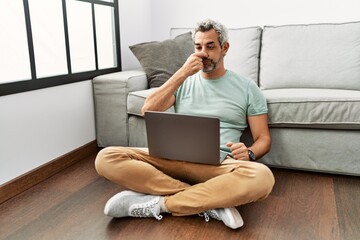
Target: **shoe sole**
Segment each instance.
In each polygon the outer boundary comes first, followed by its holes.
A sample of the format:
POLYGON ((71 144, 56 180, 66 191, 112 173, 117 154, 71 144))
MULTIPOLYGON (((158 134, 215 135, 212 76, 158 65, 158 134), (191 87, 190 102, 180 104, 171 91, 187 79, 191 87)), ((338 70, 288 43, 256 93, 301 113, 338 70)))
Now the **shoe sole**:
MULTIPOLYGON (((104 214, 110 216, 109 214, 110 210, 109 208, 113 205, 113 202, 115 202, 120 198, 126 196, 136 196, 145 195, 145 194, 129 190, 125 190, 115 195, 108 200, 104 208, 104 214)), ((115 217, 117 216, 113 216, 111 217, 115 217)))
POLYGON ((233 229, 236 229, 242 227, 244 224, 243 220, 240 214, 236 208, 225 208, 224 210, 227 216, 229 216, 229 220, 230 220, 228 224, 225 224, 229 227, 233 229))

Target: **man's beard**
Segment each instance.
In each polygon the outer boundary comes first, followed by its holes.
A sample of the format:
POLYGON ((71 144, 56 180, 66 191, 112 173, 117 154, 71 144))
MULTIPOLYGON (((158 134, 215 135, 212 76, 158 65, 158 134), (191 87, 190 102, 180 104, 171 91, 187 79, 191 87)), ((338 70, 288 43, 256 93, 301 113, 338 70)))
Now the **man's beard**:
POLYGON ((215 62, 214 60, 208 58, 204 58, 203 61, 203 66, 204 64, 202 71, 206 73, 209 73, 215 70, 218 64, 221 60, 221 59, 220 57, 219 61, 215 62))

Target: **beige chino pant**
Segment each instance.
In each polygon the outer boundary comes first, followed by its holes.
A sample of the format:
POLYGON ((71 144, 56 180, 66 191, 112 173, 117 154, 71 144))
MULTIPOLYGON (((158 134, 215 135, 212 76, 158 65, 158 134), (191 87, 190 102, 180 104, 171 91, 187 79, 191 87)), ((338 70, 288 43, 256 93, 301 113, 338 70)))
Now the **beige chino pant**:
POLYGON ((225 160, 222 165, 218 166, 192 163, 182 161, 168 160, 149 156, 146 149, 123 147, 108 147, 101 150, 98 154, 95 161, 95 166, 97 171, 100 175, 114 183, 135 191, 148 194, 165 196, 165 205, 170 212, 176 216, 181 216, 201 213, 210 209, 232 207, 252 202, 266 198, 270 193, 273 187, 275 181, 272 173, 268 167, 260 163, 247 161, 235 160, 230 158, 225 160))

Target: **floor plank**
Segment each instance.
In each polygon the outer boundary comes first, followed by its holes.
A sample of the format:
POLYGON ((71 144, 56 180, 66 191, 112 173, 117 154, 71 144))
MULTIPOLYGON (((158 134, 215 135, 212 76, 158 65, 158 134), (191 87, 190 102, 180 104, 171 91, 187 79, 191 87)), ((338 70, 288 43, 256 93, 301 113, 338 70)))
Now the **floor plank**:
POLYGON ((360 239, 360 207, 359 203, 360 195, 360 177, 355 177, 277 169, 273 169, 276 180, 274 190, 266 200, 238 207, 245 222, 245 226, 237 230, 231 230, 221 223, 212 219, 208 223, 200 216, 174 217, 166 214, 161 222, 153 218, 146 219, 130 218, 114 219, 103 215, 103 207, 107 200, 114 194, 124 189, 109 182, 96 174, 93 164, 96 155, 94 155, 74 165, 23 193, 0 205, 0 239, 73 239, 178 239, 288 239, 347 240, 360 239))
POLYGON ((344 236, 344 239, 360 239, 360 187, 360 183, 358 178, 344 177, 334 177, 336 198, 337 206, 337 211, 339 220, 340 228, 341 235, 344 236))

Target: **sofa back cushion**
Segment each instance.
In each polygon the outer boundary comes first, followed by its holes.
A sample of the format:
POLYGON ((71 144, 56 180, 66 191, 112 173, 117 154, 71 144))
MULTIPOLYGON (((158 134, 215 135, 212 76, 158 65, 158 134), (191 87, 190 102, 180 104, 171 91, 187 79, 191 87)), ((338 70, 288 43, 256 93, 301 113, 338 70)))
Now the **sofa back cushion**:
POLYGON ((129 46, 130 49, 139 61, 141 65, 147 76, 148 82, 150 88, 155 87, 159 87, 164 83, 184 64, 187 59, 194 51, 193 43, 191 33, 190 31, 189 31, 177 36, 173 39, 168 39, 160 42, 158 41, 140 43, 135 45, 129 46))
MULTIPOLYGON (((229 38, 230 48, 225 59, 225 67, 228 69, 233 71, 242 76, 246 77, 255 81, 256 83, 258 80, 259 54, 260 47, 261 33, 262 30, 261 27, 251 27, 247 28, 229 29, 229 38)), ((194 30, 189 28, 172 28, 170 31, 170 37, 172 38, 182 33, 194 30)))
POLYGON ((294 25, 280 26, 265 26, 263 30, 261 53, 259 84, 262 89, 295 88, 322 88, 337 89, 360 90, 360 22, 355 22, 351 23, 329 24, 294 25))

